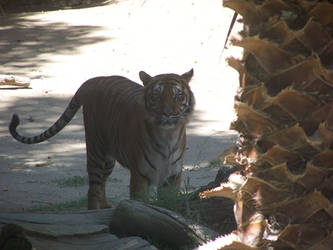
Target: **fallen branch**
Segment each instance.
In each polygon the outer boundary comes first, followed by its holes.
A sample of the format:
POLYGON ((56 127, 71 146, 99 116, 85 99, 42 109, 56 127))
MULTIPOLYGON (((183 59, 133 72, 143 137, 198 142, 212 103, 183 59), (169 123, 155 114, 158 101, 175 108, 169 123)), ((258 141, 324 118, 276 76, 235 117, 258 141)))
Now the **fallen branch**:
POLYGON ((6 85, 22 87, 22 88, 26 88, 30 86, 30 79, 25 77, 21 77, 10 75, 0 75, 0 86, 6 85))
POLYGON ((128 236, 133 235, 153 239, 168 245, 173 248, 178 248, 191 245, 192 244, 197 245, 211 239, 217 238, 217 233, 203 226, 188 220, 178 214, 166 209, 132 200, 122 200, 115 210, 110 226, 112 232, 128 236))
POLYGON ((120 239, 109 232, 109 224, 113 217, 114 209, 100 209, 102 210, 83 211, 59 213, 0 213, 0 250, 6 250, 21 249, 19 250, 31 249, 31 244, 33 249, 44 250, 52 250, 56 249, 67 250, 77 249, 84 250, 109 249, 119 249, 128 250, 135 249, 158 250, 140 237, 126 237, 120 239))

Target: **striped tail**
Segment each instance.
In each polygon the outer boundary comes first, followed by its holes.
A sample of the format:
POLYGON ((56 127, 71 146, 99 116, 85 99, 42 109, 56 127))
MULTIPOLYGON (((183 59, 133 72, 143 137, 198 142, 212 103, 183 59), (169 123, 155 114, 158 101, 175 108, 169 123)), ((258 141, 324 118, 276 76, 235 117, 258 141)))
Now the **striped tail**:
POLYGON ((9 126, 9 131, 12 136, 18 141, 27 144, 34 144, 42 142, 54 136, 55 135, 65 127, 72 119, 78 110, 81 106, 75 99, 75 95, 70 103, 59 119, 49 128, 39 135, 30 137, 21 136, 21 135, 17 133, 16 129, 20 122, 19 118, 17 114, 13 114, 12 119, 9 126))

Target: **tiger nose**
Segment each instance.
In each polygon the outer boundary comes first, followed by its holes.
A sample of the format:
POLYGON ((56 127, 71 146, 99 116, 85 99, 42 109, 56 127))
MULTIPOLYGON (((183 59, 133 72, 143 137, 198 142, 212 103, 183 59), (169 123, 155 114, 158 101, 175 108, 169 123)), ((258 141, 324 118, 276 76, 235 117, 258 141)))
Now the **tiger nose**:
POLYGON ((168 105, 164 107, 163 110, 163 115, 167 117, 170 117, 172 115, 173 111, 172 107, 168 105))

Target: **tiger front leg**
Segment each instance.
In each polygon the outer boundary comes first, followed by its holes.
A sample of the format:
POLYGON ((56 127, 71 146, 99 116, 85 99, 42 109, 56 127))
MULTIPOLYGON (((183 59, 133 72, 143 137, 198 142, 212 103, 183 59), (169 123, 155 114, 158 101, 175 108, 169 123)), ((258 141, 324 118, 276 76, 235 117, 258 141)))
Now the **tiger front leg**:
POLYGON ((181 186, 182 176, 182 172, 179 173, 169 177, 165 182, 163 186, 164 187, 171 187, 180 188, 181 186))
POLYGON ((149 179, 138 172, 138 170, 131 170, 130 183, 130 197, 131 199, 140 200, 145 199, 151 195, 153 193, 158 189, 150 187, 150 183, 149 179))
POLYGON ((182 172, 179 172, 181 173, 175 174, 167 178, 161 185, 159 189, 159 195, 174 194, 178 194, 180 191, 181 184, 182 178, 182 172))

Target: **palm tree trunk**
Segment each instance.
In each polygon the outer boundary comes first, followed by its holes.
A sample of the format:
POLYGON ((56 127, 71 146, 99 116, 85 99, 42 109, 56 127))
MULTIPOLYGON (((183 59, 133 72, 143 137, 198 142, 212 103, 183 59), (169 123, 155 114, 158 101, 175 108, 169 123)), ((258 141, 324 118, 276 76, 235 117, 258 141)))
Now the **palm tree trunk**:
POLYGON ((237 227, 235 242, 221 249, 229 249, 233 246, 252 247, 282 249, 314 249, 326 250, 333 249, 333 5, 332 1, 317 1, 295 0, 291 1, 273 0, 224 0, 223 4, 241 15, 244 26, 240 39, 232 39, 233 45, 243 47, 243 59, 228 58, 229 65, 239 71, 241 93, 235 97, 235 108, 239 118, 230 126, 239 132, 240 140, 237 152, 228 158, 237 163, 238 173, 231 176, 229 183, 221 184, 220 188, 203 193, 202 196, 224 196, 235 199, 235 216, 237 227))

